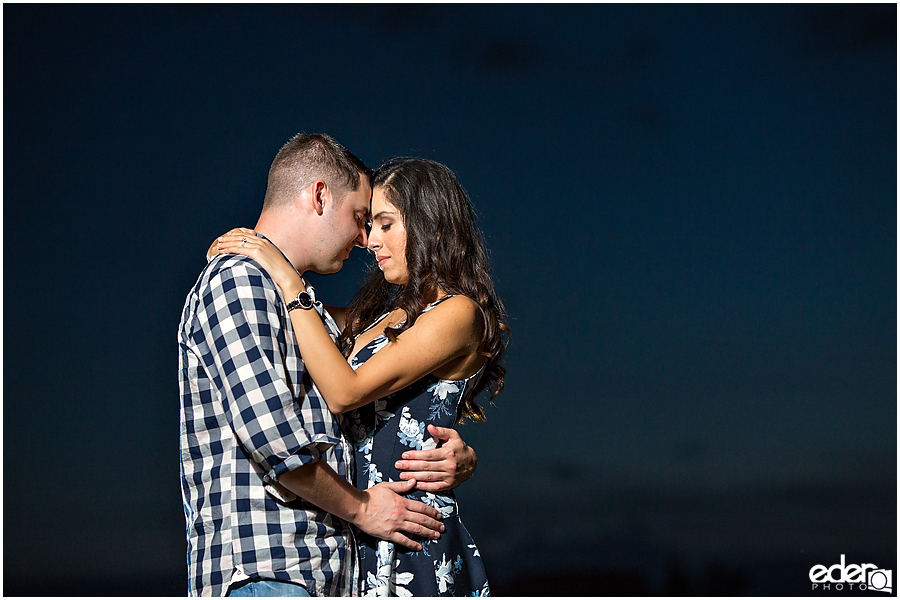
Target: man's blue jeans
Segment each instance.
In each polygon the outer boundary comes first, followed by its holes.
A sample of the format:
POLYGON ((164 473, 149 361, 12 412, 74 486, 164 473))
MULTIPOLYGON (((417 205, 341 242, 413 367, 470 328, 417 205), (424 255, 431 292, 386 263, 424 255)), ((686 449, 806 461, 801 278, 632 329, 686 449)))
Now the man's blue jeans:
POLYGON ((230 589, 227 595, 229 597, 310 597, 310 595, 304 587, 298 584, 271 580, 249 580, 240 583, 230 589))

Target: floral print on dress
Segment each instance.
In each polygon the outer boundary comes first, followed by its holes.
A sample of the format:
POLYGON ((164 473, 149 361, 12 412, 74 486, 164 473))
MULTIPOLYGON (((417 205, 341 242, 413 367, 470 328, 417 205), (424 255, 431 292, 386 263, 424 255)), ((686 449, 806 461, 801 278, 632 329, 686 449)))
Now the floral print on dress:
POLYGON ((424 433, 426 425, 424 422, 421 423, 412 417, 408 407, 403 407, 397 435, 401 443, 417 450, 421 450, 423 443, 424 433))
MULTIPOLYGON (((414 489, 403 496, 428 504, 440 512, 446 529, 438 540, 415 538, 423 547, 418 553, 359 531, 357 537, 363 588, 362 593, 368 596, 488 596, 489 588, 484 566, 476 545, 461 520, 454 491, 434 493, 414 489)), ((428 434, 427 425, 452 428, 458 419, 460 405, 472 392, 480 375, 480 371, 471 377, 460 380, 444 380, 428 375, 399 391, 346 414, 343 424, 354 443, 355 485, 364 490, 380 481, 401 481, 395 463, 405 451, 435 449, 439 442, 428 434)), ((351 361, 356 369, 389 344, 383 334, 358 351, 351 361)))
POLYGON ((440 560, 434 561, 435 573, 438 589, 440 593, 449 593, 454 596, 454 582, 456 575, 458 575, 462 568, 462 556, 457 556, 455 561, 447 560, 446 555, 440 560))
POLYGON ((488 584, 486 582, 481 590, 473 591, 471 595, 473 597, 490 597, 491 595, 488 584))
POLYGON ((377 557, 377 569, 375 574, 368 572, 366 582, 366 596, 397 596, 410 597, 414 595, 404 586, 413 581, 415 574, 408 572, 399 572, 393 568, 399 566, 399 559, 395 558, 396 550, 390 542, 380 540, 378 544, 377 557))
MULTIPOLYGON (((456 504, 455 499, 442 494, 437 494, 426 492, 421 501, 437 510, 438 510, 443 518, 450 517, 456 508, 456 504)), ((475 555, 478 556, 476 548, 475 555)), ((474 548, 474 545, 470 546, 474 548)))
MULTIPOLYGON (((366 349, 370 350, 372 355, 389 343, 388 339, 383 335, 370 342, 366 349)), ((358 353, 352 357, 350 361, 350 366, 355 370, 364 362, 359 359, 359 353, 358 353)))
POLYGON ((454 394, 460 390, 456 382, 444 380, 439 380, 427 389, 432 392, 433 397, 429 412, 429 419, 434 420, 444 416, 449 416, 456 413, 456 404, 458 397, 454 394))
POLYGON ((382 482, 383 478, 382 473, 378 471, 376 467, 370 463, 367 469, 368 481, 368 487, 372 487, 378 483, 382 482))
POLYGON ((373 403, 374 405, 376 417, 376 426, 380 423, 389 420, 395 416, 394 414, 386 409, 389 400, 393 395, 377 400, 373 403))

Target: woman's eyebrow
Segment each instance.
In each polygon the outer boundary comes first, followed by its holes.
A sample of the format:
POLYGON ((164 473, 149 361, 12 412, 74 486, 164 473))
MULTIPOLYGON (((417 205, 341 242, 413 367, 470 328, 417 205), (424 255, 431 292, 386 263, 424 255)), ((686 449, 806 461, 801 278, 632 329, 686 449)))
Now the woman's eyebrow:
POLYGON ((380 212, 373 216, 372 219, 377 219, 384 215, 391 215, 395 214, 394 212, 390 211, 380 211, 380 212))

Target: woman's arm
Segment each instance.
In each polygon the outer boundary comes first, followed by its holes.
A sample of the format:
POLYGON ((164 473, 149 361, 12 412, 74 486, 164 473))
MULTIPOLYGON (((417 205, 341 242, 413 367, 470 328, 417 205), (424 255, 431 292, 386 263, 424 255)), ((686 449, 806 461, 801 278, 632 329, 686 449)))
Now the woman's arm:
MULTIPOLYGON (((420 316, 414 326, 400 334, 395 342, 389 344, 354 371, 334 344, 315 310, 294 309, 290 314, 300 352, 307 370, 329 408, 333 413, 343 413, 400 390, 456 358, 473 351, 481 340, 475 336, 479 315, 475 303, 464 296, 456 296, 420 316)), ((246 230, 233 230, 218 240, 219 251, 240 253, 253 258, 262 265, 280 287, 286 299, 293 299, 305 287, 300 277, 271 244, 262 238, 247 235, 246 230)))
POLYGON ((453 297, 427 313, 420 315, 414 326, 400 334, 395 342, 388 344, 354 371, 336 348, 318 318, 312 311, 299 309, 291 312, 291 318, 298 340, 301 356, 324 399, 333 412, 345 412, 364 405, 404 388, 454 359, 470 352, 478 343, 473 334, 477 314, 471 301, 463 297, 453 297))
MULTIPOLYGON (((282 257, 276 252, 272 252, 267 255, 269 259, 263 265, 283 291, 285 286, 290 287, 295 278, 295 270, 285 263, 284 268, 278 268, 278 259, 282 257)), ((335 321, 339 329, 343 330, 346 324, 347 307, 328 305, 324 306, 335 321)), ((224 252, 220 248, 220 237, 213 241, 206 253, 207 262, 216 255, 224 252)), ((236 234, 239 238, 247 237, 249 242, 251 236, 256 237, 256 233, 253 229, 237 228, 229 231, 226 235, 236 234)), ((243 253, 237 249, 235 253, 243 253)))
POLYGON ((341 413, 357 408, 404 388, 454 359, 471 351, 478 342, 473 336, 476 314, 471 301, 463 297, 454 297, 419 317, 414 326, 400 334, 395 342, 388 344, 354 371, 336 347, 324 327, 317 313, 311 310, 295 309, 290 314, 301 355, 312 379, 332 412, 341 413))

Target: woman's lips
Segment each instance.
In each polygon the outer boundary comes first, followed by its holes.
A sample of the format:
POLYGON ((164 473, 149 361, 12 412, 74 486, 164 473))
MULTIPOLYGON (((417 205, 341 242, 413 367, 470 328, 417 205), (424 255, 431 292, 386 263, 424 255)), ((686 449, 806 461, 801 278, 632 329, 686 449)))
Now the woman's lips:
POLYGON ((390 257, 386 256, 376 256, 376 260, 379 267, 382 268, 384 264, 388 261, 390 257))

